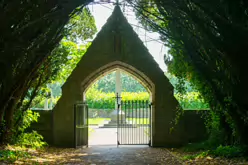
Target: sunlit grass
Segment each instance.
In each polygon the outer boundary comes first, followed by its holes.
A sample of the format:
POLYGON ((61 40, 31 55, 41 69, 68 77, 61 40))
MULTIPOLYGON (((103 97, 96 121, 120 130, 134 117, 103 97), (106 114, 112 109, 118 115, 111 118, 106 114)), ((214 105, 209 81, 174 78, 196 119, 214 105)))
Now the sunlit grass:
POLYGON ((109 121, 112 119, 108 118, 89 118, 88 121, 89 125, 97 125, 105 123, 103 122, 105 121, 109 121))
POLYGON ((150 123, 150 119, 148 118, 127 118, 126 120, 134 124, 149 124, 150 123))
MULTIPOLYGON (((126 122, 127 121, 134 124, 149 124, 150 122, 149 118, 126 118, 126 122)), ((112 119, 108 118, 90 118, 88 119, 89 125, 95 125, 104 124, 104 121, 109 121, 112 119)))

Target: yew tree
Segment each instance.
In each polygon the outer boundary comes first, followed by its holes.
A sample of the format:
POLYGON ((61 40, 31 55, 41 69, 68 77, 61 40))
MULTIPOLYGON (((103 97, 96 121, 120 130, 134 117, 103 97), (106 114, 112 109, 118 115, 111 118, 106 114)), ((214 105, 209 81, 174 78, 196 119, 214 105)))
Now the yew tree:
POLYGON ((195 0, 136 0, 129 2, 135 9, 140 22, 149 30, 159 32, 165 45, 170 48, 168 54, 173 58, 165 58, 165 62, 167 63, 169 72, 182 79, 188 80, 200 91, 211 107, 212 111, 221 118, 221 122, 222 126, 225 130, 229 140, 231 139, 231 136, 236 136, 236 141, 239 141, 243 144, 248 144, 248 113, 248 89, 247 64, 248 30, 248 2, 243 0, 229 1, 231 0, 211 0, 207 1, 195 0))

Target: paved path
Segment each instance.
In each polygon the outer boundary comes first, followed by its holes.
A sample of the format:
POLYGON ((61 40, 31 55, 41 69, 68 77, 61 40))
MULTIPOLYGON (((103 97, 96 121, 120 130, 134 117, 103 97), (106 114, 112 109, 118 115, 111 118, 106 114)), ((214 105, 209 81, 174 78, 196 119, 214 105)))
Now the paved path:
MULTIPOLYGON (((81 152, 81 156, 75 157, 73 158, 77 160, 77 164, 94 165, 168 165, 181 165, 182 163, 178 161, 175 157, 170 154, 170 152, 165 149, 153 148, 137 146, 121 146, 123 147, 110 146, 98 147, 94 146, 94 147, 78 149, 80 150, 77 152, 81 152)), ((70 162, 67 163, 70 164, 70 162)))
POLYGON ((95 130, 91 133, 90 134, 88 144, 89 142, 89 146, 96 145, 116 145, 117 143, 117 128, 106 128, 90 127, 94 129, 95 130))
MULTIPOLYGON (((93 129, 93 132, 90 133, 89 140, 88 142, 89 146, 94 145, 116 145, 117 143, 117 128, 100 128, 92 126, 89 127, 93 129)), ((148 144, 149 142, 149 137, 147 133, 146 132, 147 128, 145 127, 138 127, 136 128, 119 128, 119 142, 122 144, 148 144)))
POLYGON ((87 148, 79 148, 75 149, 71 148, 70 149, 54 148, 52 147, 45 150, 38 151, 36 152, 30 151, 31 156, 14 163, 19 164, 46 164, 53 165, 51 164, 68 165, 181 165, 182 163, 176 158, 166 149, 155 148, 151 148, 147 146, 135 145, 137 146, 132 145, 126 146, 121 145, 117 147, 116 134, 116 129, 100 129, 94 128, 97 130, 90 137, 90 146, 87 148))
MULTIPOLYGON (((160 165, 158 164, 165 165, 178 165, 183 164, 176 159, 176 158, 172 156, 168 150, 164 149, 155 148, 151 148, 147 146, 126 146, 120 145, 122 146, 117 147, 117 128, 106 128, 90 127, 94 129, 89 138, 89 148, 83 148, 76 150, 80 154, 72 159, 77 160, 76 164, 95 165, 160 165)), ((138 131, 134 128, 135 132, 145 132, 143 131, 138 131)), ((75 164, 69 161, 68 164, 75 164)))

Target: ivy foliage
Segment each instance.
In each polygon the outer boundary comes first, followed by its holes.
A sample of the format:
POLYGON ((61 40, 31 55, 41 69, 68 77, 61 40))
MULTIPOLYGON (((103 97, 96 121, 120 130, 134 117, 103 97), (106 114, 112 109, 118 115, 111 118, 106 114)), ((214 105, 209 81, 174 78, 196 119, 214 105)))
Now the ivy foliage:
MULTIPOLYGON (((179 78, 181 83, 186 80, 191 82, 198 91, 199 91, 210 106, 212 111, 220 118, 220 124, 229 140, 229 143, 236 141, 246 145, 248 144, 248 135, 247 131, 248 127, 247 98, 242 94, 248 92, 247 84, 248 80, 245 71, 247 67, 247 60, 246 49, 248 45, 248 31, 247 27, 248 21, 248 17, 247 13, 248 5, 247 1, 241 0, 237 1, 221 0, 212 0, 204 2, 197 0, 139 0, 135 1, 129 1, 130 5, 135 8, 137 17, 144 26, 149 30, 159 32, 162 40, 169 49, 168 55, 164 57, 168 68, 169 72, 179 78)), ((183 85, 179 85, 179 91, 184 92, 183 85)))

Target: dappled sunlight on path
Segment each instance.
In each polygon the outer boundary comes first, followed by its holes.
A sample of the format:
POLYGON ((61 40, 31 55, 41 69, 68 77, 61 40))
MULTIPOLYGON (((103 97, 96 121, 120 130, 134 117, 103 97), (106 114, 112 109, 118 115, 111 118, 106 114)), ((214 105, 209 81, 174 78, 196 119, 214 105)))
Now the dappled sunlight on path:
POLYGON ((51 148, 47 148, 42 151, 32 151, 32 157, 21 160, 16 161, 15 164, 67 164, 96 165, 150 165, 161 164, 178 165, 183 164, 176 159, 176 158, 172 156, 168 150, 156 148, 152 148, 139 146, 124 146, 120 147, 112 146, 98 146, 100 147, 93 146, 95 147, 72 149, 51 148))
POLYGON ((48 147, 42 150, 37 150, 21 148, 22 147, 9 146, 5 149, 12 151, 18 152, 18 159, 13 163, 9 163, 14 161, 9 160, 8 163, 0 160, 0 165, 15 164, 44 164, 48 165, 59 164, 63 164, 68 165, 72 164, 83 165, 183 165, 204 165, 208 164, 213 165, 247 165, 248 163, 247 161, 240 159, 228 159, 217 157, 198 157, 193 160, 186 160, 182 161, 183 156, 190 153, 185 153, 180 150, 174 149, 156 148, 152 148, 145 146, 121 146, 111 145, 107 146, 101 145, 103 146, 93 146, 88 148, 68 149, 48 147))

